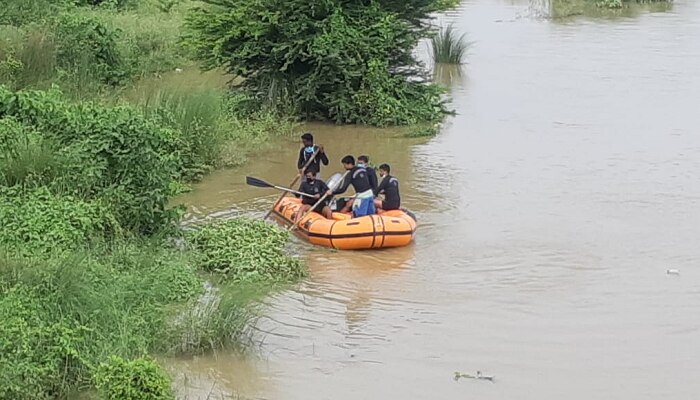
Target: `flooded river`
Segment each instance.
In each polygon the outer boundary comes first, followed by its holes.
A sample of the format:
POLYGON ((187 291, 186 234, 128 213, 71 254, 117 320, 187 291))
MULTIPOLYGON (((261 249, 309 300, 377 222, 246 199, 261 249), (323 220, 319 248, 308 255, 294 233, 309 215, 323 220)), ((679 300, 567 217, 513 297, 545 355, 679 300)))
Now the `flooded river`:
MULTIPOLYGON (((404 140, 399 132, 352 127, 310 126, 331 157, 331 166, 323 170, 324 177, 340 169, 339 159, 346 154, 369 154, 373 164, 388 162, 401 182, 403 203, 419 216, 419 228, 414 246, 401 249, 365 252, 335 252, 299 244, 312 276, 296 288, 267 299, 264 316, 257 325, 256 354, 243 358, 224 353, 176 363, 183 395, 190 399, 229 398, 289 400, 428 399, 694 399, 700 394, 700 123, 700 1, 678 0, 671 7, 634 9, 621 15, 581 15, 561 21, 537 17, 552 13, 526 1, 469 0, 446 18, 476 41, 461 75, 451 74, 450 91, 458 115, 449 119, 436 138, 404 140), (496 381, 453 379, 455 371, 473 374, 478 370, 496 377, 496 381)), ((291 138, 254 158, 240 170, 216 172, 184 198, 191 218, 263 215, 278 193, 243 185, 246 174, 287 185, 293 176, 298 138, 291 138)))

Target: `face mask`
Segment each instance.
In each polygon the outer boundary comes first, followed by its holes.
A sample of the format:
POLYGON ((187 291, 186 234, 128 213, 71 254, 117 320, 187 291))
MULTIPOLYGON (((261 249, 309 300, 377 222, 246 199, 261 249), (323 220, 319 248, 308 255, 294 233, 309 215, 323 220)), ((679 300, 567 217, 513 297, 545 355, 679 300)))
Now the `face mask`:
POLYGON ((361 167, 366 167, 366 165, 364 163, 360 162, 356 165, 358 166, 361 167))
POLYGON ((304 147, 306 148, 304 150, 306 153, 313 154, 315 150, 314 151, 314 146, 313 145, 311 146, 304 147))

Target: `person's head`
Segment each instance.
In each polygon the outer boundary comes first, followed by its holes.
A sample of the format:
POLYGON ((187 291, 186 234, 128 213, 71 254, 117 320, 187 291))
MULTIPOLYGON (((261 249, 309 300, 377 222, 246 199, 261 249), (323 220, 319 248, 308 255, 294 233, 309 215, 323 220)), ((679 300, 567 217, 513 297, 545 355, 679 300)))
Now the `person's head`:
POLYGON ((310 183, 314 181, 316 177, 316 172, 314 168, 307 168, 307 170, 305 172, 306 181, 310 183))
POLYGON ((302 142, 305 147, 313 146, 314 140, 313 136, 311 133, 307 132, 302 135, 301 136, 302 142))
POLYGON ((362 155, 357 158, 358 165, 365 166, 367 166, 369 162, 369 160, 368 156, 364 155, 362 155))
POLYGON ((380 176, 385 177, 383 176, 389 175, 390 171, 391 170, 389 165, 385 163, 386 164, 381 164, 379 167, 379 172, 380 176))
POLYGON ((342 158, 341 162, 346 170, 349 170, 355 167, 355 160, 353 156, 351 155, 346 155, 346 156, 342 158))

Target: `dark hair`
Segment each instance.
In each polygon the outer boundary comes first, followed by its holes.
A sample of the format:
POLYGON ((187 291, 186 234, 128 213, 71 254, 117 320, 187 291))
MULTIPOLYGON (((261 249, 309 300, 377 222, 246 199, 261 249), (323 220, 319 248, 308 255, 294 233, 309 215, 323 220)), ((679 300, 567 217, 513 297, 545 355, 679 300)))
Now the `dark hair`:
POLYGON ((357 160, 363 162, 368 163, 369 161, 369 160, 368 156, 364 155, 362 155, 358 157, 357 160))
POLYGON ((346 156, 342 158, 341 163, 344 164, 350 164, 355 165, 355 158, 351 155, 346 155, 346 156))
POLYGON ((380 170, 383 170, 387 172, 388 173, 390 173, 391 170, 389 165, 385 163, 386 164, 381 164, 379 167, 380 170))
POLYGON ((302 140, 311 141, 313 142, 314 139, 312 134, 308 132, 307 132, 300 136, 302 140))
POLYGON ((314 176, 318 173, 318 167, 313 164, 311 164, 304 170, 304 174, 308 173, 309 172, 313 172, 314 176))

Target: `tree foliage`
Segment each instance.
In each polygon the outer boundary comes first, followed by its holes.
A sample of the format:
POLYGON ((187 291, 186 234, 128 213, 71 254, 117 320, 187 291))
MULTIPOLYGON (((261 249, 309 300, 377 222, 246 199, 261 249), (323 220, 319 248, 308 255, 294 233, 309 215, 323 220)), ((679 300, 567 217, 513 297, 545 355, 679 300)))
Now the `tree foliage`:
POLYGON ((363 123, 379 125, 406 124, 439 119, 446 110, 440 98, 440 90, 424 81, 424 71, 412 52, 421 39, 431 36, 430 13, 452 6, 455 1, 417 0, 327 0, 316 2, 293 0, 282 2, 274 0, 245 1, 241 0, 205 0, 206 5, 193 10, 186 22, 188 30, 185 39, 207 68, 224 67, 232 74, 242 78, 242 85, 259 102, 267 103, 283 98, 293 111, 306 118, 329 119, 339 123, 363 123))

